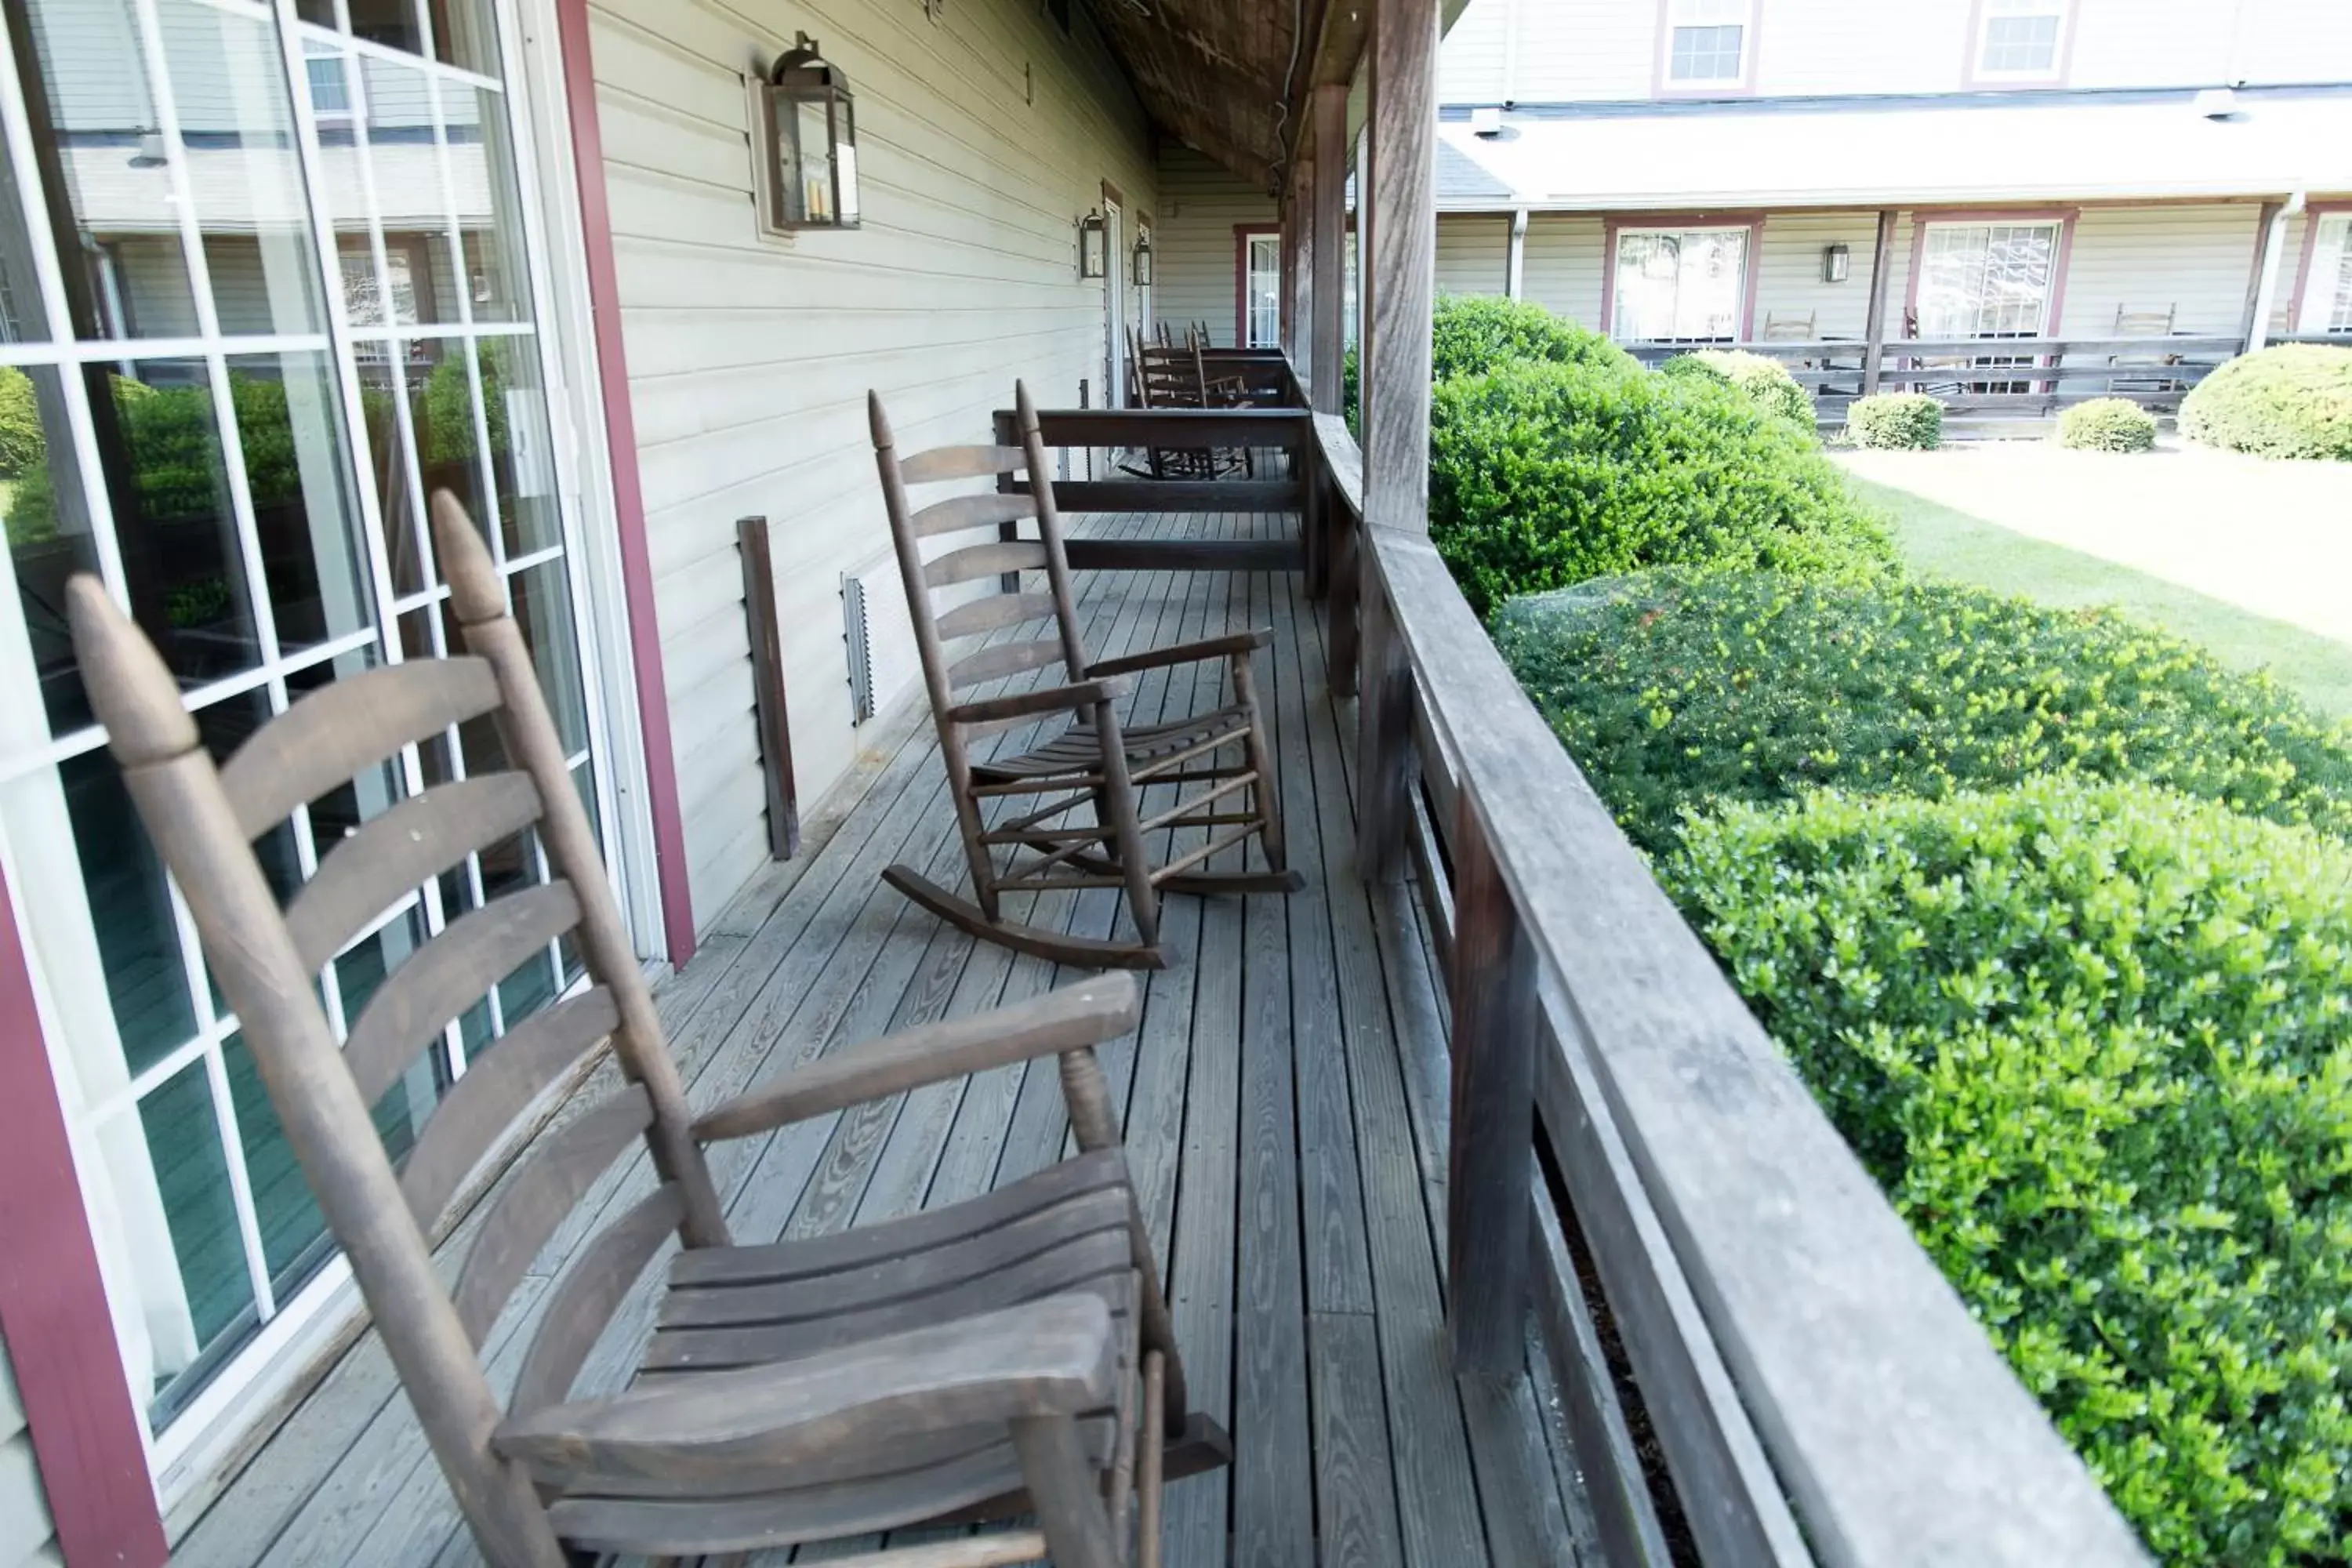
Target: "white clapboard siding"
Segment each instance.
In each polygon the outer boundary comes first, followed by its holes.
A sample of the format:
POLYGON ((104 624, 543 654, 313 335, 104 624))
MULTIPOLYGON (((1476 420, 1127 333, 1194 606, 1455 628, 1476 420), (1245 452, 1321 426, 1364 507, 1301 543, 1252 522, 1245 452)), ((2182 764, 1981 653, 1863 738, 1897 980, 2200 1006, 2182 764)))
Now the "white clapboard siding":
POLYGON ((22 1408, 17 1395, 5 1342, 0 1342, 0 1568, 30 1568, 57 1562, 51 1522, 22 1408))
POLYGON ((1263 189, 1252 186, 1192 148, 1171 142, 1160 153, 1157 174, 1160 205, 1155 213, 1155 314, 1179 336, 1189 323, 1205 321, 1215 346, 1234 346, 1240 328, 1235 306, 1240 229, 1273 226, 1278 223, 1278 205, 1263 189))
POLYGON ((1046 407, 1100 400, 1106 374, 1105 286, 1076 278, 1075 220, 1099 205, 1106 180, 1127 195, 1129 221, 1159 206, 1145 121, 1082 11, 1071 38, 1025 0, 960 0, 931 22, 919 5, 813 12, 777 0, 597 0, 590 18, 623 323, 695 916, 707 923, 767 854, 735 520, 752 514, 769 519, 800 799, 811 803, 843 773, 861 742, 852 723, 838 585, 887 544, 867 430, 866 392, 881 391, 903 449, 988 439, 992 411, 1009 405, 1017 375, 1046 407), (803 29, 814 35, 856 90, 863 228, 770 240, 756 232, 745 82, 803 29))
POLYGON ((1507 291, 1511 216, 1505 215, 1448 215, 1440 216, 1436 227, 1435 288, 1442 293, 1503 296, 1507 291))
POLYGON ((1962 87, 1971 0, 1906 0, 1899 9, 1853 4, 1852 0, 1761 0, 1754 43, 1756 91, 1770 95, 1956 91, 1962 87))
POLYGON ((1532 214, 1524 243, 1524 298, 1597 331, 1605 327, 1601 321, 1603 219, 1598 215, 1532 214))
POLYGON ((2095 336, 2113 331, 2119 309, 2135 313, 2174 310, 2174 331, 2200 334, 2234 333, 2242 328, 2258 237, 2259 203, 2084 208, 2074 225, 2060 329, 2071 336, 2095 336))
POLYGON ((1756 261, 1759 271, 1753 336, 1764 337, 1772 316, 1787 319, 1813 315, 1812 335, 1860 338, 1865 334, 1877 217, 1875 211, 1847 211, 1770 215, 1765 219, 1756 261), (1841 242, 1849 247, 1849 276, 1843 282, 1823 281, 1824 249, 1841 242))

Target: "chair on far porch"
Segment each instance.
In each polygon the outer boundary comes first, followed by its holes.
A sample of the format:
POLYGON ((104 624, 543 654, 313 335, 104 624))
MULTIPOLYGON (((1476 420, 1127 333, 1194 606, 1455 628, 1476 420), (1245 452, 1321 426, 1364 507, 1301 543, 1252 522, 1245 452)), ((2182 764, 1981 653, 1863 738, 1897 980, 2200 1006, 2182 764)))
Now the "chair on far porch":
POLYGON ((1304 879, 1286 867, 1270 753, 1255 693, 1251 656, 1273 639, 1265 628, 1094 661, 1081 636, 1053 484, 1036 413, 1024 384, 1015 387, 1020 447, 953 446, 901 457, 877 394, 868 399, 881 486, 971 879, 973 899, 961 899, 904 864, 884 872, 887 883, 950 923, 1018 951, 1076 965, 1160 968, 1166 960, 1158 937, 1161 892, 1296 892, 1304 879), (1225 664, 1231 697, 1209 710, 1126 730, 1116 712, 1129 675, 1211 660, 1225 664), (1137 936, 1120 942, 1046 930, 1005 917, 1004 896, 1093 888, 1123 889, 1137 936), (1156 867, 1146 853, 1147 833, 1210 828, 1206 841, 1156 867), (977 757, 976 742, 1049 720, 1060 727, 1012 754, 977 757), (909 486, 998 478, 998 492, 955 494, 917 508, 909 486), (1039 669, 1055 684, 975 700, 965 689, 1039 669), (1042 621, 1053 623, 1044 638, 984 642, 951 658, 947 646, 1042 621), (1266 862, 1265 871, 1206 868, 1219 852, 1245 850, 1255 838, 1266 862), (1180 799, 1146 819, 1141 790, 1172 785, 1180 799), (978 532, 982 536, 927 555, 926 542, 978 532), (1019 800, 1018 815, 987 822, 983 811, 1019 800), (1017 538, 1021 522, 1034 520, 1034 537, 1017 538), (1025 471, 1025 489, 1004 483, 1025 471))
MULTIPOLYGON (((2146 350, 2130 350, 2109 356, 2110 368, 2126 373, 2110 378, 2107 390, 2113 395, 2147 394, 2169 394, 2186 389, 2179 378, 2150 368, 2180 364, 2180 355, 2152 347, 2146 350)), ((2112 335, 2117 339, 2164 339, 2173 332, 2178 308, 2176 303, 2160 310, 2133 310, 2126 305, 2118 305, 2112 335)))
POLYGON ((930 1025, 794 1068, 693 1118, 505 590, 471 521, 446 493, 433 503, 436 539, 467 655, 383 666, 311 692, 215 766, 154 649, 87 575, 69 590, 74 635, 85 679, 144 824, 172 870, 309 1185, 350 1260, 377 1328, 479 1552, 498 1568, 562 1568, 607 1552, 679 1556, 775 1548, 950 1519, 1035 1512, 1038 1528, 957 1542, 957 1564, 1125 1563, 1132 1496, 1143 1564, 1155 1563, 1162 1475, 1221 1461, 1228 1450, 1213 1423, 1188 1416, 1173 1333, 1093 1046, 1134 1027, 1139 1005, 1132 976, 1101 976, 1014 1008, 930 1025), (1079 1153, 1017 1184, 950 1207, 806 1240, 732 1246, 702 1145, 770 1131, 932 1083, 1048 1054, 1058 1065, 1079 1153), (460 916, 385 977, 339 1046, 314 986, 319 972, 381 915, 467 857, 521 833, 536 834, 552 879, 460 916), (510 766, 435 785, 386 809, 328 851, 282 908, 250 845, 294 812, 458 725, 488 716, 510 766), (396 1167, 368 1110, 499 978, 562 941, 583 962, 586 987, 515 1025, 457 1079, 396 1167), (453 1288, 439 1276, 428 1240, 476 1169, 497 1160, 546 1094, 586 1071, 609 1037, 619 1087, 548 1131, 499 1183, 453 1288), (534 1306, 511 1396, 501 1409, 480 1358, 490 1332, 533 1265, 619 1162, 611 1213, 534 1306), (641 1361, 599 1361, 598 1384, 634 1365, 625 1391, 574 1394, 574 1384, 637 1279, 673 1237, 680 1239, 641 1361))
POLYGON ((1809 311, 1801 315, 1795 314, 1784 315, 1769 311, 1762 337, 1767 342, 1809 342, 1814 339, 1818 312, 1809 311))

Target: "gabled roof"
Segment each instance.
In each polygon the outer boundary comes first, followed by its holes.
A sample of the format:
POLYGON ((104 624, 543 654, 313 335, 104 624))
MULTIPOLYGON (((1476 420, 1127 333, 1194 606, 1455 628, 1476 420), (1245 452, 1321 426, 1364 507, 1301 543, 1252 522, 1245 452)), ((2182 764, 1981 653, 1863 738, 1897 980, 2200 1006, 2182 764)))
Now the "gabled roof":
POLYGON ((2352 191, 2352 89, 2241 89, 2233 118, 2207 119, 2189 90, 2101 94, 2000 95, 1694 104, 1588 104, 1507 109, 1500 136, 1479 137, 1461 113, 1441 117, 1437 196, 1440 210, 1675 210, 1776 206, 1855 206, 2033 200, 2259 196, 2352 191))

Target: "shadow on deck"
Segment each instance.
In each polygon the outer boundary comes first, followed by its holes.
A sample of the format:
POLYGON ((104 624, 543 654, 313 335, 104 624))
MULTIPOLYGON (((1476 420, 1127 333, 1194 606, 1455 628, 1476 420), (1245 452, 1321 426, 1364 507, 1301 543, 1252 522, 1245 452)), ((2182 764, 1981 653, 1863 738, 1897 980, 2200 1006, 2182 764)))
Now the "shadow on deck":
MULTIPOLYGON (((1354 872, 1353 707, 1328 695, 1322 621, 1292 573, 1081 573, 1081 612, 1096 658, 1260 625, 1276 630, 1259 666, 1292 858, 1308 884, 1291 899, 1169 899, 1162 921, 1171 965, 1150 976, 1142 1028, 1103 1050, 1198 1405, 1224 1422, 1236 1445, 1232 1470, 1171 1484, 1165 1536, 1171 1565, 1409 1564, 1420 1568, 1599 1561, 1573 1468, 1549 1416, 1549 1373, 1456 1384, 1443 1333, 1447 1021, 1421 914, 1407 885, 1365 886, 1354 872)), ((913 908, 877 879, 896 860, 960 888, 961 849, 925 710, 887 723, 851 778, 812 816, 799 859, 763 868, 657 997, 694 1104, 709 1105, 795 1063, 902 1027, 1023 999, 1057 983, 1054 965, 974 942, 913 908)), ((370 1334, 351 1348, 177 1541, 175 1563, 453 1565, 477 1560, 379 1344, 370 1334)), ((713 1168, 739 1241, 814 1234, 951 1202, 1029 1173, 1060 1155, 1067 1133, 1051 1062, 1004 1068, 713 1151, 713 1168)), ((650 1181, 643 1158, 614 1169, 537 1267, 488 1342, 492 1380, 511 1384, 534 1306, 583 1237, 650 1181)), ((1093 539, 1296 536, 1288 514, 1099 515, 1074 531, 1093 539)), ((1034 898, 1029 922, 1104 937, 1125 917, 1109 891, 1034 898)), ((643 1284, 583 1376, 583 1390, 622 1376, 650 1321, 643 1284)), ((1129 722, 1210 701, 1220 669, 1140 680, 1129 722)), ((463 1225, 444 1249, 453 1267, 472 1235, 463 1225)))

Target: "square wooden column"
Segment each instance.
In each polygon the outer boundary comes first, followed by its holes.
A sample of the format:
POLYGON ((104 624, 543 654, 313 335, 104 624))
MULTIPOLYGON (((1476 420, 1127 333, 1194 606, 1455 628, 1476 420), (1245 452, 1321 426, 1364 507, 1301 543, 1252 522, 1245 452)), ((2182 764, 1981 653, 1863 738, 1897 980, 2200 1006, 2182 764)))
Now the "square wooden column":
POLYGON ((1316 413, 1341 414, 1344 342, 1348 88, 1340 83, 1315 87, 1311 97, 1312 166, 1310 185, 1310 319, 1308 359, 1312 369, 1311 405, 1316 413))
POLYGON ((1370 287, 1370 338, 1362 355, 1365 519, 1368 526, 1425 531, 1435 240, 1434 174, 1439 8, 1437 0, 1376 0, 1371 48, 1370 175, 1364 185, 1371 221, 1371 246, 1362 281, 1370 287))

